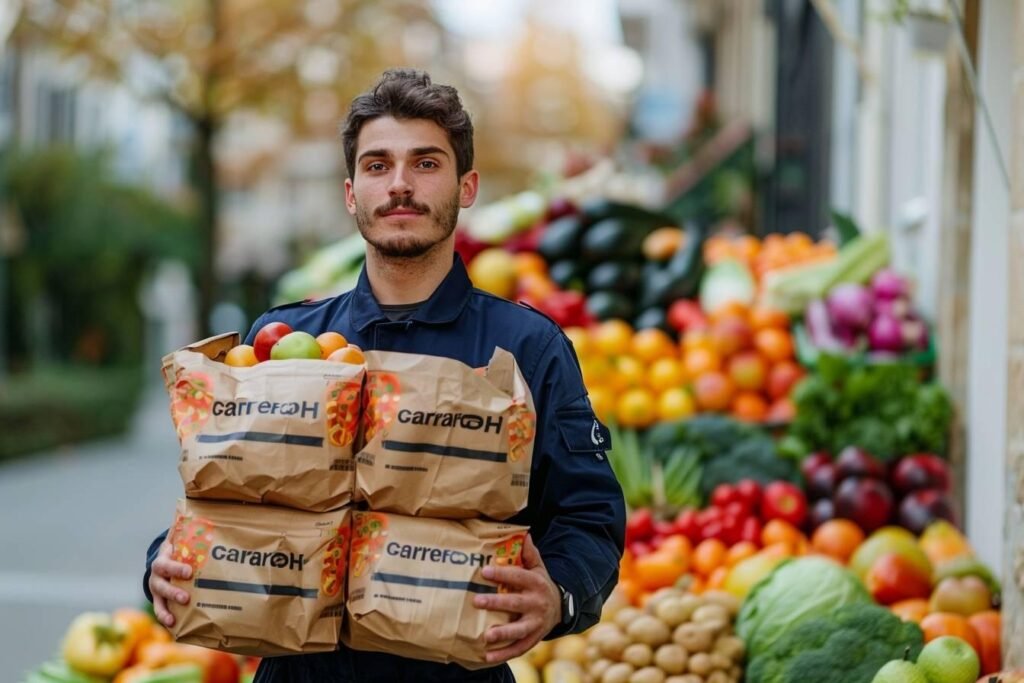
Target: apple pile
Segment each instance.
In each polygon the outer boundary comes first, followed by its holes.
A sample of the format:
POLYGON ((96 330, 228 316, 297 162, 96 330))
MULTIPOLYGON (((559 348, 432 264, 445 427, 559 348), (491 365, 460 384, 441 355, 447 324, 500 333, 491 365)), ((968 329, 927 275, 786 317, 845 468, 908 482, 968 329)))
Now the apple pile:
POLYGON ((948 464, 934 454, 912 454, 897 460, 889 467, 861 448, 850 446, 843 449, 834 461, 829 454, 821 452, 811 454, 801 464, 808 496, 812 502, 810 521, 814 528, 833 518, 842 518, 852 520, 868 534, 890 523, 896 523, 920 535, 928 525, 941 518, 955 523, 955 515, 949 495, 951 480, 948 464))
POLYGON ((305 331, 295 331, 287 324, 280 322, 272 322, 265 325, 257 332, 252 345, 240 344, 229 350, 224 359, 225 364, 236 367, 250 367, 262 362, 277 360, 300 359, 325 360, 357 364, 365 363, 365 359, 360 348, 349 343, 343 335, 334 331, 325 332, 315 337, 305 331))

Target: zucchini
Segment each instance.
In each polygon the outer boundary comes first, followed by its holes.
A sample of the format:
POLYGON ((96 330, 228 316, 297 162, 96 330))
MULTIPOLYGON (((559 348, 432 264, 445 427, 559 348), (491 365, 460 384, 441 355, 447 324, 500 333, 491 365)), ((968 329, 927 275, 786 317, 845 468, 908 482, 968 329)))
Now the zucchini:
POLYGON ((550 265, 564 259, 577 257, 580 247, 580 241, 583 235, 585 224, 579 216, 570 215, 554 220, 546 226, 538 244, 538 251, 550 265))
POLYGON ((624 263, 609 261, 594 266, 587 278, 587 292, 606 291, 615 291, 630 295, 641 281, 641 266, 634 263, 624 263))
POLYGON ((652 268, 646 271, 642 289, 639 298, 641 307, 645 309, 658 306, 665 307, 677 299, 693 297, 697 290, 704 270, 703 253, 703 245, 705 237, 705 230, 694 223, 686 227, 686 238, 681 248, 665 266, 656 270, 652 268))
POLYGON ((647 228, 616 218, 608 218, 597 222, 588 228, 582 238, 581 246, 584 259, 591 263, 599 263, 609 261, 639 261, 642 257, 642 246, 644 239, 652 228, 647 228))
POLYGON ((603 291, 591 294, 586 300, 586 309, 594 316, 601 321, 617 318, 628 321, 632 319, 634 314, 633 302, 627 297, 617 292, 603 291))
POLYGON ((567 290, 573 289, 578 290, 583 289, 583 283, 585 275, 585 271, 581 264, 577 261, 572 259, 564 259, 551 264, 549 268, 548 274, 551 279, 560 289, 567 290))
POLYGON ((673 337, 677 334, 668 323, 665 309, 658 307, 653 307, 645 310, 638 315, 633 323, 634 329, 638 330, 650 328, 656 328, 666 332, 673 337))

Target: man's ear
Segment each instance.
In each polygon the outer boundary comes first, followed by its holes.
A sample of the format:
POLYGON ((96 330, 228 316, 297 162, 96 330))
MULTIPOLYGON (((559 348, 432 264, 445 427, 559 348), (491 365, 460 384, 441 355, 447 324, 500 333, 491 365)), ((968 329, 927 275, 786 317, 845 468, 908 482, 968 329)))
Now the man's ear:
POLYGON ((465 208, 472 206, 475 201, 479 187, 479 173, 475 170, 470 170, 461 177, 460 182, 460 207, 465 208))
POLYGON ((346 178, 344 182, 346 208, 350 214, 355 215, 356 211, 356 205, 353 188, 353 184, 351 178, 346 178))

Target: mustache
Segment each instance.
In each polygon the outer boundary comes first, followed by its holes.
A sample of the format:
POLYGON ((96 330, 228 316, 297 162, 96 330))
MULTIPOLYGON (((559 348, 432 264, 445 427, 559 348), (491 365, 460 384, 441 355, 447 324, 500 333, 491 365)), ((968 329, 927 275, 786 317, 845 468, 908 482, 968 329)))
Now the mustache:
POLYGON ((400 208, 407 208, 422 214, 429 214, 430 210, 428 206, 424 204, 420 204, 410 197, 395 196, 389 202, 376 208, 373 214, 380 216, 400 208))

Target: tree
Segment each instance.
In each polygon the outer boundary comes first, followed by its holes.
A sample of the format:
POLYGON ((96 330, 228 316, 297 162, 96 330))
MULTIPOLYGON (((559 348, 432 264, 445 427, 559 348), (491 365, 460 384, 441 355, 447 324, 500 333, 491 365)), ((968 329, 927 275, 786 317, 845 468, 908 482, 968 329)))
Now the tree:
POLYGON ((216 274, 218 187, 215 141, 234 113, 250 110, 286 121, 298 136, 332 136, 347 103, 385 68, 432 57, 421 43, 437 39, 437 25, 426 3, 404 0, 66 0, 35 0, 25 4, 16 29, 18 38, 54 47, 68 56, 84 60, 93 76, 126 85, 144 98, 158 98, 177 110, 192 128, 190 181, 195 194, 203 254, 199 272, 199 329, 209 332, 209 316, 219 287, 216 274))

